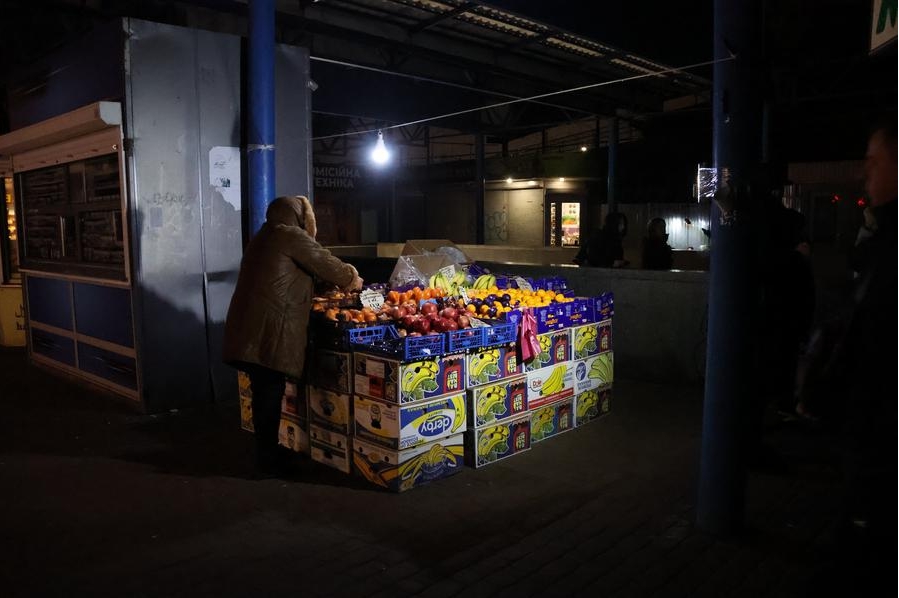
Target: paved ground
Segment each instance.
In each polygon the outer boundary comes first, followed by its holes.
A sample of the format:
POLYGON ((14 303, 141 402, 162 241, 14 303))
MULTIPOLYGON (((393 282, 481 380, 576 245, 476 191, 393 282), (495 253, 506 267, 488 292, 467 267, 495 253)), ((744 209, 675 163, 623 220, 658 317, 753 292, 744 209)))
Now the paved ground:
POLYGON ((837 505, 839 478, 832 464, 828 436, 793 426, 769 426, 768 441, 785 455, 785 468, 748 475, 747 532, 738 538, 716 540, 693 526, 703 390, 623 380, 617 384, 611 416, 536 446, 532 451, 481 470, 471 470, 401 495, 385 493, 316 463, 305 462, 296 481, 252 480, 249 453, 252 439, 239 430, 237 404, 153 417, 137 415, 118 402, 25 365, 24 352, 0 348, 0 488, 4 507, 0 512, 0 596, 36 596, 466 596, 801 596, 821 560, 837 505))

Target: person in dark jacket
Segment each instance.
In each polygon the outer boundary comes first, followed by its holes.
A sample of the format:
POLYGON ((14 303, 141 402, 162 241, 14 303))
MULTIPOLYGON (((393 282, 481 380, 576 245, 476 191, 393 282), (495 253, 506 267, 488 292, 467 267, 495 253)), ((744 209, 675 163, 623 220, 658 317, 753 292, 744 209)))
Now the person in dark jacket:
POLYGON ((623 213, 611 212, 605 218, 604 225, 601 230, 594 230, 587 238, 573 261, 581 266, 614 268, 626 266, 628 262, 624 259, 624 253, 622 241, 627 232, 627 218, 623 213))
POLYGON ((643 240, 642 266, 644 269, 659 270, 667 270, 671 269, 673 262, 673 254, 672 249, 667 242, 668 237, 665 220, 657 217, 650 220, 647 227, 647 235, 643 240))
POLYGON ((253 422, 255 430, 257 467, 264 473, 278 473, 280 469, 278 438, 282 397, 287 377, 298 379, 303 377, 307 340, 307 332, 315 279, 326 281, 346 290, 361 290, 362 282, 355 268, 335 257, 315 240, 316 230, 315 216, 310 202, 305 196, 278 197, 268 207, 264 224, 248 245, 244 253, 237 283, 226 318, 223 345, 223 358, 225 362, 247 373, 251 381, 253 422))

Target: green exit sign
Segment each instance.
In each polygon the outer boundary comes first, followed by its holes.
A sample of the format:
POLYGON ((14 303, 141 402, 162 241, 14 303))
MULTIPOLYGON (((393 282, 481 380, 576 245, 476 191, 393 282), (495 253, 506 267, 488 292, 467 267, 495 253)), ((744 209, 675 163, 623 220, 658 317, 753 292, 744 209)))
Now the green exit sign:
POLYGON ((899 0, 874 0, 873 5, 872 18, 870 51, 873 52, 881 48, 888 43, 896 39, 897 35, 897 16, 899 0))

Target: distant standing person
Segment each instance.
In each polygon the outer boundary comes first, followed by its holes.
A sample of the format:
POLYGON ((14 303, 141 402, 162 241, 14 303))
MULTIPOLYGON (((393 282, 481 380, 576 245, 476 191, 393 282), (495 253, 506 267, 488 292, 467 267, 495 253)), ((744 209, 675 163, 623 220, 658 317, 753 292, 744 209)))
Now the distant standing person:
POLYGON ((647 227, 647 235, 643 240, 642 266, 644 269, 657 270, 668 270, 672 268, 673 260, 673 254, 671 246, 667 244, 668 237, 665 220, 657 217, 650 220, 647 227))
POLYGON ((287 376, 298 379, 303 377, 307 338, 307 330, 315 279, 326 281, 346 290, 360 290, 363 282, 354 267, 339 260, 315 240, 316 222, 311 203, 304 196, 278 197, 268 206, 265 223, 245 249, 236 287, 227 315, 223 345, 223 360, 248 374, 251 382, 253 423, 255 430, 257 467, 263 474, 277 474, 283 469, 278 445, 281 405, 287 376))
POLYGON ((623 213, 611 212, 605 218, 604 225, 601 230, 594 230, 588 237, 573 261, 581 266, 615 268, 627 266, 628 262, 624 259, 623 240, 627 232, 627 218, 623 213))

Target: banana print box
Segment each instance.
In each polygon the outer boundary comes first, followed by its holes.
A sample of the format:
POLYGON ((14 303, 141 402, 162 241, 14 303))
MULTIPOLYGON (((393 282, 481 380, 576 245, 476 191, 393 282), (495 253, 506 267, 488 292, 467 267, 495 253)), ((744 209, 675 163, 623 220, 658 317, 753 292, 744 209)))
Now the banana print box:
POLYGON ((467 356, 467 387, 470 388, 510 377, 521 373, 521 368, 516 353, 515 345, 505 345, 472 351, 467 356))
POLYGON ((458 434, 448 438, 402 451, 398 451, 359 439, 354 439, 353 464, 357 473, 372 483, 396 492, 402 492, 457 473, 461 470, 464 462, 464 453, 463 434, 458 434))
POLYGON ((352 416, 352 399, 350 395, 339 393, 316 386, 307 386, 307 392, 310 423, 325 429, 332 430, 340 434, 350 435, 353 423, 352 416))
POLYGON ((610 413, 611 407, 611 388, 597 389, 584 392, 575 397, 575 414, 576 416, 575 425, 580 426, 602 417, 610 413))
POLYGON ((469 389, 468 420, 470 426, 481 427, 488 425, 494 425, 499 421, 524 413, 528 410, 527 394, 527 376, 520 376, 492 384, 488 384, 469 389))
POLYGON ((365 440, 398 450, 402 450, 431 442, 446 437, 464 432, 466 428, 465 393, 403 405, 391 404, 358 396, 354 397, 355 427, 355 436, 365 440))
POLYGON ((555 331, 537 335, 541 352, 535 359, 528 363, 524 364, 524 371, 530 372, 535 371, 550 365, 571 360, 570 341, 570 329, 565 330, 555 331))
POLYGON ((469 430, 465 435, 466 441, 466 454, 470 465, 476 468, 482 467, 530 449, 531 445, 530 422, 530 413, 525 413, 520 416, 489 426, 469 430))
POLYGON ((598 323, 593 323, 580 326, 571 329, 573 359, 577 360, 611 350, 611 320, 598 323))
POLYGON ((532 409, 530 413, 531 439, 534 444, 551 437, 570 430, 575 427, 574 414, 574 403, 572 398, 568 398, 536 409, 532 409))
POLYGON ((355 388, 358 395, 398 404, 404 404, 449 394, 457 394, 465 390, 466 376, 466 355, 461 353, 407 363, 378 356, 356 352, 354 356, 355 388))
POLYGON ((578 394, 603 386, 610 385, 613 381, 613 352, 607 352, 602 354, 589 357, 588 358, 572 362, 572 367, 574 371, 574 394, 578 394))
POLYGON ((306 366, 307 380, 310 385, 331 390, 343 394, 350 395, 354 392, 352 370, 352 353, 310 348, 306 366))
POLYGON ((314 425, 309 427, 310 447, 310 455, 313 460, 350 474, 352 461, 350 443, 352 438, 314 425))
POLYGON ((282 414, 279 430, 279 445, 289 449, 295 452, 308 454, 310 449, 309 429, 308 420, 282 414))
POLYGON ((563 362, 527 374, 527 395, 528 405, 531 410, 562 399, 574 397, 574 362, 563 362))

